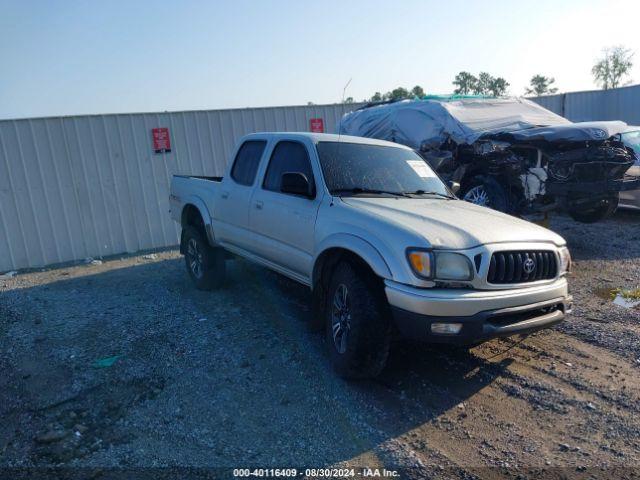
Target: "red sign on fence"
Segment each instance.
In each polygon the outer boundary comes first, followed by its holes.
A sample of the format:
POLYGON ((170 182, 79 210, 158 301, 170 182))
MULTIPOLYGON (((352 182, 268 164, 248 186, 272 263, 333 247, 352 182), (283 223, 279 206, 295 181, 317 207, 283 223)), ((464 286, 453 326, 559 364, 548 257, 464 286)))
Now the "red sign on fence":
POLYGON ((153 148, 155 153, 162 153, 171 152, 171 144, 170 140, 169 129, 165 127, 159 128, 152 128, 153 148))
POLYGON ((324 123, 322 118, 313 118, 311 119, 310 120, 310 131, 314 133, 324 133, 324 123))

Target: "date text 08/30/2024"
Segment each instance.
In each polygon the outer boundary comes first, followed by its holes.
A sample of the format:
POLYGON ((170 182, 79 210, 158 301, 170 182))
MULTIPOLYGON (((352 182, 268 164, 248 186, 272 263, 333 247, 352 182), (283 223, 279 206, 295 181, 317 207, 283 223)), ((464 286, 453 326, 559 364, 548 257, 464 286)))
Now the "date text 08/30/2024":
POLYGON ((364 468, 360 469, 348 468, 308 468, 304 469, 288 468, 256 468, 252 469, 246 468, 233 469, 233 477, 261 477, 265 478, 276 477, 300 477, 323 478, 340 478, 351 477, 374 478, 390 478, 399 477, 398 471, 376 468, 364 468))

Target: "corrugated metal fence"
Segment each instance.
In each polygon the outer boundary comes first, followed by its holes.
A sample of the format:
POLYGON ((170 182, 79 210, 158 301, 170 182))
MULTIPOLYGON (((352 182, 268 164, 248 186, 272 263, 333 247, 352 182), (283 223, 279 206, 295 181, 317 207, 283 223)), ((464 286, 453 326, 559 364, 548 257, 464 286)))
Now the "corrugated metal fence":
POLYGON ((338 105, 304 106, 160 113, 83 116, 0 121, 0 271, 48 265, 62 262, 175 245, 178 240, 179 228, 169 219, 168 208, 169 185, 172 174, 221 175, 237 140, 244 134, 260 131, 309 131, 311 118, 322 118, 326 132, 333 132, 342 114, 360 105, 338 105), (169 127, 172 149, 171 153, 153 153, 151 129, 157 127, 169 127))
POLYGON ((640 84, 635 86, 623 87, 617 89, 577 92, 539 97, 530 99, 546 108, 575 122, 597 120, 621 120, 631 125, 640 125, 640 84))
MULTIPOLYGON (((168 217, 169 184, 172 174, 221 175, 236 142, 243 134, 259 131, 308 131, 311 118, 323 118, 326 132, 332 132, 343 114, 359 105, 329 105, 137 114, 81 116, 0 121, 0 272, 19 268, 36 267, 68 261, 175 245, 179 234, 177 227, 168 217), (153 154, 151 128, 169 127, 172 149, 171 153, 153 154)), ((533 98, 541 105, 574 121, 601 120, 621 120, 640 126, 640 85, 605 91, 579 92, 533 98)))

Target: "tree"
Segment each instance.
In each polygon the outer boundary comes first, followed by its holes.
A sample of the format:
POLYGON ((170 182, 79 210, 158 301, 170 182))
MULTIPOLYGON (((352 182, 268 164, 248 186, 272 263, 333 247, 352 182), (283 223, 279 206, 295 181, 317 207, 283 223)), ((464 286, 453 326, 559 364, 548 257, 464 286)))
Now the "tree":
POLYGON ((410 94, 408 90, 407 89, 402 87, 398 87, 391 91, 389 95, 389 99, 392 100, 401 100, 405 99, 410 98, 410 94))
POLYGON ((414 86, 410 93, 414 97, 421 98, 425 96, 425 93, 422 87, 418 85, 417 85, 415 86, 414 86))
POLYGON ((392 101, 405 100, 403 99, 421 98, 425 96, 425 93, 422 87, 416 84, 410 91, 403 87, 398 87, 391 91, 383 94, 377 92, 368 100, 369 102, 392 101))
POLYGON ((472 93, 476 95, 482 95, 498 97, 506 94, 507 88, 510 84, 502 77, 494 77, 486 72, 481 72, 477 78, 467 72, 461 72, 456 77, 453 83, 456 84, 463 84, 465 88, 460 87, 453 93, 460 94, 465 94, 472 93))
POLYGON ((496 78, 492 78, 489 82, 488 90, 491 96, 496 97, 505 96, 507 89, 510 84, 502 77, 498 77, 496 78))
POLYGON ((452 83, 458 87, 454 91, 455 94, 467 95, 474 91, 476 87, 478 80, 475 76, 470 73, 465 71, 461 71, 461 72, 457 74, 453 82, 452 83))
POLYGON ((354 103, 354 101, 353 97, 347 97, 344 101, 345 104, 349 104, 354 103))
POLYGON ((476 84, 472 92, 477 95, 489 95, 490 91, 491 83, 494 79, 489 73, 485 72, 481 72, 478 77, 476 84))
POLYGON ((547 77, 539 74, 535 74, 530 81, 530 87, 525 88, 525 95, 533 95, 537 96, 556 93, 558 89, 550 86, 556 81, 553 77, 547 77))
POLYGON ((632 59, 634 54, 631 50, 621 46, 607 47, 603 51, 604 56, 592 67, 592 72, 595 82, 605 90, 612 88, 616 88, 621 85, 624 78, 628 76, 633 64, 632 59))

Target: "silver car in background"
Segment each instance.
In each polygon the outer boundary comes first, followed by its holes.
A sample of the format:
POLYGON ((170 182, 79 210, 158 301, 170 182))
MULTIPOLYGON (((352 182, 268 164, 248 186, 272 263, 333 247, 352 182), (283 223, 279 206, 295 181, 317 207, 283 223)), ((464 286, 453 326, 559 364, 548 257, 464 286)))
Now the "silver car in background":
MULTIPOLYGON (((621 134, 622 140, 626 145, 634 150, 637 158, 634 165, 627 171, 627 175, 630 175, 640 177, 640 126, 629 126, 629 130, 621 134)), ((619 207, 640 210, 640 190, 632 190, 620 192, 620 196, 619 207)))

